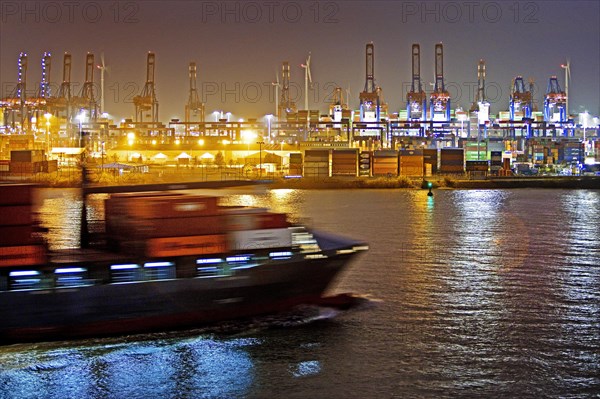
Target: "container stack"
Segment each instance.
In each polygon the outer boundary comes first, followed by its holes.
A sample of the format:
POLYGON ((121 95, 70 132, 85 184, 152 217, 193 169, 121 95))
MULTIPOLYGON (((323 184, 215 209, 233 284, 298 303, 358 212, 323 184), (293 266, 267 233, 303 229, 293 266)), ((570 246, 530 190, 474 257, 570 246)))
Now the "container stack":
POLYGON ((386 176, 394 177, 398 176, 399 161, 398 156, 398 152, 394 150, 378 150, 373 152, 372 165, 372 176, 381 176, 388 177, 386 176))
POLYGON ((11 150, 10 172, 14 174, 18 173, 27 174, 31 174, 41 172, 43 172, 44 164, 44 150, 11 150))
POLYGON ((225 253, 230 251, 285 246, 291 245, 291 236, 285 214, 272 213, 264 209, 237 207, 219 207, 218 197, 194 195, 180 195, 168 193, 156 192, 155 193, 115 194, 105 201, 106 229, 109 243, 113 249, 145 257, 170 257, 225 253))
POLYGON ((330 171, 329 167, 330 163, 330 154, 329 150, 306 150, 305 153, 303 168, 303 176, 315 178, 320 177, 330 177, 330 171))
POLYGON ((443 174, 460 174, 464 173, 465 169, 464 156, 464 148, 444 148, 440 150, 440 172, 443 174))
POLYGON ((358 149, 336 149, 332 151, 332 176, 349 176, 356 177, 358 173, 358 149))
POLYGON ((424 173, 424 156, 422 150, 400 150, 399 153, 399 170, 401 176, 407 176, 422 177, 424 173))
POLYGON ((10 185, 0 185, 0 267, 13 266, 30 266, 44 264, 47 260, 46 246, 40 240, 34 236, 37 226, 34 222, 33 213, 33 194, 34 186, 25 184, 14 184, 10 185))

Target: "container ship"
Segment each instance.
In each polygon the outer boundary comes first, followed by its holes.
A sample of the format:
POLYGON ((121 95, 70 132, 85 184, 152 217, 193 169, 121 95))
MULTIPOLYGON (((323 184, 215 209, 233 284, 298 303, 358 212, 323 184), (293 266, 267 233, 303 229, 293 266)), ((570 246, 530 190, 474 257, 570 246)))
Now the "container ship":
POLYGON ((105 200, 104 241, 103 246, 49 251, 34 216, 32 200, 35 187, 31 185, 11 184, 0 187, 0 343, 44 341, 186 329, 218 322, 284 311, 301 304, 318 304, 339 273, 360 253, 368 249, 365 243, 291 224, 285 214, 247 207, 220 206, 219 197, 165 192, 115 193, 105 200))

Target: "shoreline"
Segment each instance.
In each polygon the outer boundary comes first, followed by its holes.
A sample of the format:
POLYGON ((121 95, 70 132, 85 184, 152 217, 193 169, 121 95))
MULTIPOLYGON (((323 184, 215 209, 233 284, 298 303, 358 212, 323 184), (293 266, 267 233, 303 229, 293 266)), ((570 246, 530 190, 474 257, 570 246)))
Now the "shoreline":
MULTIPOLYGON (((240 180, 267 181, 270 188, 279 189, 425 189, 425 182, 431 182, 434 189, 442 188, 449 189, 507 189, 530 188, 563 189, 600 189, 600 176, 558 176, 536 177, 490 177, 483 179, 470 179, 464 176, 433 176, 420 178, 396 177, 319 177, 287 178, 266 176, 259 178, 242 179, 238 176, 209 175, 194 173, 170 174, 150 174, 131 175, 123 178, 105 178, 95 179, 91 185, 98 186, 124 186, 143 184, 148 184, 223 181, 240 180)), ((47 188, 77 188, 81 186, 79 174, 71 173, 67 176, 52 174, 25 176, 0 177, 0 183, 31 183, 47 188)))

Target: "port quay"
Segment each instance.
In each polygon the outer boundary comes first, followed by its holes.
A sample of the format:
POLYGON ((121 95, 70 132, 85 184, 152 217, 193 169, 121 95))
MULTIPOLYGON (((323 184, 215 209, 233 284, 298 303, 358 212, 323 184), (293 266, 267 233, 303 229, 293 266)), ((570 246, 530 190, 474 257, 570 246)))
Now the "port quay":
MULTIPOLYGON (((257 118, 240 118, 222 110, 208 112, 199 92, 196 62, 188 65, 189 88, 183 119, 160 120, 155 82, 156 54, 148 51, 146 58, 146 80, 141 91, 131 97, 135 118, 115 121, 104 106, 104 55, 87 54, 85 58, 85 79, 78 94, 71 79, 72 55, 66 51, 62 58, 62 84, 51 91, 50 68, 53 55, 47 51, 41 58, 41 80, 34 96, 27 88, 27 70, 30 57, 25 51, 18 55, 17 81, 10 94, 1 100, 0 171, 4 177, 59 173, 60 169, 72 167, 85 159, 93 171, 115 175, 147 173, 152 169, 173 167, 202 168, 205 172, 218 165, 220 176, 259 176, 332 177, 429 177, 437 174, 475 177, 527 175, 595 175, 600 169, 599 119, 587 112, 573 114, 569 109, 570 63, 557 66, 557 72, 564 72, 564 77, 550 76, 542 102, 534 98, 533 82, 520 76, 513 78, 507 111, 491 114, 486 89, 486 63, 482 59, 472 68, 477 77, 476 97, 469 108, 453 107, 452 97, 444 77, 444 46, 440 43, 435 45, 435 80, 429 93, 425 92, 421 74, 421 46, 416 43, 411 46, 412 79, 406 98, 405 108, 395 112, 387 107, 382 88, 375 81, 375 45, 371 41, 365 45, 364 90, 358 94, 359 109, 351 109, 347 90, 334 86, 327 110, 310 108, 307 95, 303 104, 296 104, 291 96, 290 63, 283 61, 271 86, 276 101, 274 112, 257 118)), ((306 91, 309 85, 311 54, 304 63, 306 91)))

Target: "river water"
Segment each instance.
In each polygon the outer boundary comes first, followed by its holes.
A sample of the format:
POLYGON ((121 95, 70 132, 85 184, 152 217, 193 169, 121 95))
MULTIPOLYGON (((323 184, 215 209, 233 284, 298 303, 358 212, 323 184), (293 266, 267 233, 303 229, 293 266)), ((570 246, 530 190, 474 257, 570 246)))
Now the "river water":
MULTIPOLYGON (((327 309, 301 308, 292 314, 262 319, 247 325, 227 325, 214 329, 80 341, 0 346, 0 398, 378 398, 423 397, 598 397, 600 393, 600 191, 523 189, 519 190, 436 190, 433 199, 420 190, 279 190, 229 196, 224 202, 267 207, 290 214, 293 219, 308 221, 314 227, 366 240, 371 248, 342 275, 332 292, 350 292, 367 297, 358 308, 336 313, 327 309)), ((49 189, 43 193, 42 217, 48 227, 57 228, 47 235, 52 246, 77 246, 77 191, 49 189)))

